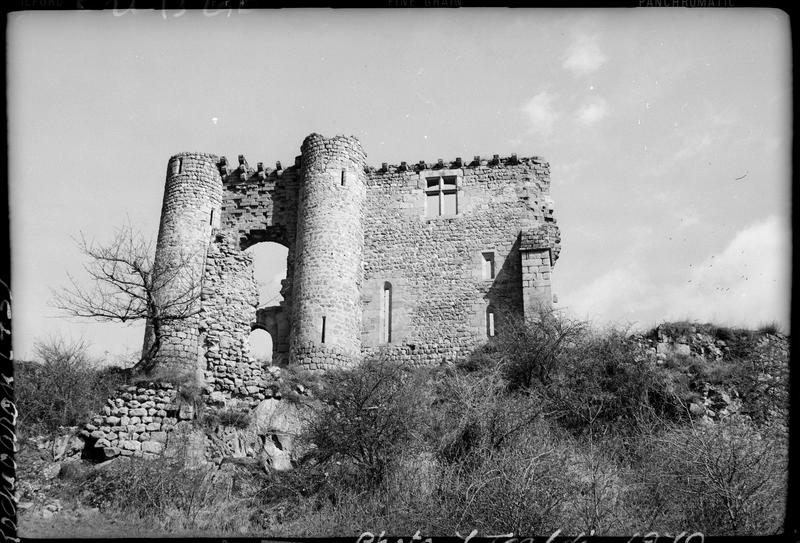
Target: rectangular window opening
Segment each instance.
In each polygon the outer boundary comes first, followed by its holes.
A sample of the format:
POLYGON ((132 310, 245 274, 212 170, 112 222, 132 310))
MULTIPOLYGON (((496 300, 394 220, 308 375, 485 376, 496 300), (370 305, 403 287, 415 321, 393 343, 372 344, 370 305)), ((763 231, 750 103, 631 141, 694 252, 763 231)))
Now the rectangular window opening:
POLYGON ((425 216, 428 218, 433 218, 441 216, 454 216, 458 214, 458 199, 457 176, 446 176, 440 177, 426 178, 426 187, 424 191, 426 200, 425 209, 425 216))
POLYGON ((495 337, 495 316, 493 311, 490 309, 487 313, 487 337, 495 337))
POLYGON ((182 173, 182 162, 183 162, 182 158, 179 158, 178 161, 177 173, 179 174, 182 173))
POLYGON ((326 316, 323 316, 322 319, 321 341, 321 343, 325 344, 326 328, 326 316))
POLYGON ((426 217, 435 217, 439 216, 439 196, 438 192, 426 194, 426 217))
POLYGON ((342 170, 341 175, 341 186, 345 186, 345 180, 346 174, 345 170, 342 170))
POLYGON ((210 216, 210 218, 209 225, 213 225, 214 211, 215 210, 211 209, 210 216))
POLYGON ((455 191, 449 192, 441 192, 441 215, 448 216, 457 214, 457 194, 455 191))
POLYGON ((481 254, 483 258, 482 265, 482 276, 484 280, 490 280, 495 278, 495 261, 494 252, 485 252, 481 254))
POLYGON ((386 283, 383 290, 382 311, 383 322, 382 325, 382 338, 384 343, 392 343, 392 289, 390 284, 386 283))

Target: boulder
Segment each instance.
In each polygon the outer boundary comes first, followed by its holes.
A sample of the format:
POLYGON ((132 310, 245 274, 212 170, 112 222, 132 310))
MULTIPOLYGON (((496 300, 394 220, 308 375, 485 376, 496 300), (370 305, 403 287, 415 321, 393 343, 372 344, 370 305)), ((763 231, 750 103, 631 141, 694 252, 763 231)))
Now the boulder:
POLYGON ((275 471, 286 471, 292 469, 290 451, 281 448, 272 439, 267 438, 264 443, 261 458, 262 465, 266 471, 274 470, 275 471))
POLYGON ((261 401, 253 411, 250 428, 256 435, 260 436, 263 444, 259 455, 265 469, 279 471, 291 469, 291 460, 296 454, 294 438, 302 432, 312 412, 308 406, 284 400, 270 398, 261 401))
POLYGON ((270 398, 260 402, 253 412, 251 426, 257 435, 280 434, 286 434, 297 435, 302 431, 309 416, 308 409, 292 402, 270 398))

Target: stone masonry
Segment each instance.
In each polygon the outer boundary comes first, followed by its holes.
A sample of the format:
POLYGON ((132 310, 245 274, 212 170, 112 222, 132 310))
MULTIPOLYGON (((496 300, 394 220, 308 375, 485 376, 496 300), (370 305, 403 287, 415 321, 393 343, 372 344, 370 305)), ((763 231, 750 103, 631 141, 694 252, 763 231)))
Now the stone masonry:
POLYGON ((538 157, 500 157, 395 165, 369 166, 358 139, 340 136, 328 139, 314 133, 306 138, 293 164, 251 167, 241 155, 235 168, 222 156, 188 152, 170 158, 156 257, 156 266, 188 256, 189 265, 180 274, 188 281, 200 276, 202 289, 196 316, 172 323, 157 361, 197 376, 225 396, 256 399, 268 397, 265 373, 249 352, 249 333, 257 327, 268 331, 273 339, 273 361, 315 370, 345 367, 374 352, 419 366, 461 359, 497 332, 507 315, 532 319, 552 305, 551 273, 560 251, 560 236, 553 214, 548 163, 538 157), (250 247, 261 242, 276 242, 288 248, 287 275, 282 284, 282 300, 277 306, 259 307, 250 247))
POLYGON ((109 399, 100 413, 84 426, 80 435, 84 439, 89 456, 96 460, 108 459, 119 455, 151 458, 163 452, 170 432, 181 419, 190 419, 194 415, 187 404, 182 409, 177 397, 177 392, 171 384, 150 382, 140 385, 123 386, 114 397, 109 399))

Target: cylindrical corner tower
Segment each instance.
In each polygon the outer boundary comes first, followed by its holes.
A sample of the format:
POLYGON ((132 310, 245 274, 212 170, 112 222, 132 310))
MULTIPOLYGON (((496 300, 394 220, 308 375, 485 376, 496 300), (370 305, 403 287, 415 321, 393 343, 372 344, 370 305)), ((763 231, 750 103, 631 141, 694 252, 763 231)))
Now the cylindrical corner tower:
POLYGON ((152 368, 193 378, 202 370, 199 340, 199 325, 200 293, 206 254, 212 228, 219 223, 222 193, 222 182, 218 168, 218 159, 215 155, 199 153, 182 153, 169 158, 153 272, 153 296, 157 317, 149 319, 145 336, 143 353, 147 353, 154 342, 157 328, 160 339, 160 345, 152 362, 152 368))
POLYGON ((366 194, 364 169, 365 155, 357 138, 340 136, 327 139, 318 134, 311 134, 302 143, 301 184, 299 199, 295 261, 292 328, 290 346, 290 361, 309 369, 320 370, 350 365, 360 358, 362 312, 360 296, 364 239, 363 226, 363 208, 366 194))

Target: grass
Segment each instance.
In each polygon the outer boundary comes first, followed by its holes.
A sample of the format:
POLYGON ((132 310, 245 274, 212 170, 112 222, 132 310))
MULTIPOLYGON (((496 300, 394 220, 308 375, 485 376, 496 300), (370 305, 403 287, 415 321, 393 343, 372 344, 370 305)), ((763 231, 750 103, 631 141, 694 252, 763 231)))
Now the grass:
POLYGON ((757 329, 759 333, 764 334, 770 334, 775 335, 781 333, 781 327, 776 321, 772 321, 760 325, 757 329))

